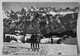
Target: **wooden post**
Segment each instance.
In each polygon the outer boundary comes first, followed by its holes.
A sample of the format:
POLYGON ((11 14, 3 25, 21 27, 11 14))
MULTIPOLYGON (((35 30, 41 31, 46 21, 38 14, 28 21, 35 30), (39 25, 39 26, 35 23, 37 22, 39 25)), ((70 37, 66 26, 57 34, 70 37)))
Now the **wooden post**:
POLYGON ((24 19, 24 28, 23 33, 24 31, 24 36, 23 43, 25 43, 25 39, 26 33, 26 17, 25 19, 26 14, 25 12, 23 17, 24 19))

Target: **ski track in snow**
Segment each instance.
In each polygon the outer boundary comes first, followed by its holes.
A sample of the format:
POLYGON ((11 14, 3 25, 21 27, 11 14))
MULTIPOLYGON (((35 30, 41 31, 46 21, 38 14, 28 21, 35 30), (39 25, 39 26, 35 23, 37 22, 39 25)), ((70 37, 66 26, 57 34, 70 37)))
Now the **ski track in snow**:
POLYGON ((30 49, 30 43, 24 43, 26 44, 20 43, 4 43, 3 47, 3 51, 2 54, 5 55, 77 55, 77 45, 73 45, 61 44, 40 44, 40 48, 39 51, 35 51, 35 52, 30 49))

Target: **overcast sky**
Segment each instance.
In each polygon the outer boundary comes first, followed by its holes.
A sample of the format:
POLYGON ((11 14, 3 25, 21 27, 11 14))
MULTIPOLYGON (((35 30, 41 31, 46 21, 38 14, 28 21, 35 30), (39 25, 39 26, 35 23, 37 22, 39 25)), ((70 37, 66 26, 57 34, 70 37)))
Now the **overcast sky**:
POLYGON ((3 2, 2 7, 3 5, 3 10, 8 10, 19 11, 24 7, 36 6, 37 7, 49 7, 50 6, 51 7, 64 8, 68 7, 73 8, 77 6, 78 8, 79 4, 76 2, 63 2, 65 3, 61 2, 63 3, 59 2, 3 2))

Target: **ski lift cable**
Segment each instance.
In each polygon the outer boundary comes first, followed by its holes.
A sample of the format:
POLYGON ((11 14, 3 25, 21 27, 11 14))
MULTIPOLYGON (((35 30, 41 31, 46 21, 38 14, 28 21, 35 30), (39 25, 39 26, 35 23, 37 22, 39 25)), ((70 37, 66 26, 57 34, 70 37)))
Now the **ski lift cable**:
POLYGON ((39 7, 38 3, 36 1, 36 5, 39 7))
POLYGON ((16 3, 22 8, 23 7, 20 3, 16 3))

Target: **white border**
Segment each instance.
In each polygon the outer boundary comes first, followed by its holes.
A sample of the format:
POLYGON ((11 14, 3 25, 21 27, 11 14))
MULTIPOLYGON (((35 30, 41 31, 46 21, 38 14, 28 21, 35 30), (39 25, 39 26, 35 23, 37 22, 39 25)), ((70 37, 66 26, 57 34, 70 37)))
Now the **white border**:
POLYGON ((79 2, 79 0, 2 0, 0 1, 9 2, 79 2))
MULTIPOLYGON (((2 2, 79 2, 79 9, 80 7, 80 0, 0 0, 0 56, 8 56, 6 55, 2 55, 2 53, 3 41, 2 42, 3 38, 3 20, 2 17, 3 19, 2 14, 2 2)), ((79 55, 78 56, 80 55, 80 13, 79 11, 77 26, 77 35, 78 45, 79 55)), ((28 56, 29 56, 29 55, 25 55, 28 56)), ((78 10, 80 11, 80 9, 78 10)), ((56 56, 58 56, 57 54, 56 56)), ((10 56, 11 56, 11 55, 10 54, 10 56)), ((13 55, 12 54, 12 56, 13 56, 13 55)), ((17 54, 17 56, 18 56, 18 55, 17 54)), ((19 54, 19 56, 20 56, 20 55, 19 54)), ((32 55, 30 55, 30 56, 31 56, 32 55)), ((36 54, 36 56, 37 56, 37 55, 36 54)), ((40 55, 39 54, 39 56, 40 56, 40 55)), ((42 54, 42 56, 43 56, 43 55, 42 54)), ((67 56, 67 55, 66 54, 66 56, 67 56)))

